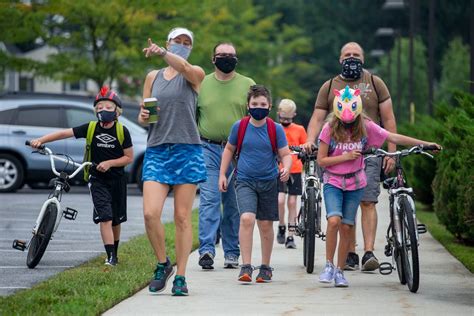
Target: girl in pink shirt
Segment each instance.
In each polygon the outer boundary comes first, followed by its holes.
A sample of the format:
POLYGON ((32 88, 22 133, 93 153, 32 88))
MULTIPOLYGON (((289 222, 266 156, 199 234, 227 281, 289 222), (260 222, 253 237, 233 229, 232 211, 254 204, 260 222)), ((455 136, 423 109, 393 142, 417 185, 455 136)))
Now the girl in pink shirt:
POLYGON ((334 279, 336 287, 347 287, 348 283, 342 271, 346 260, 350 241, 349 236, 350 231, 355 222, 356 213, 362 197, 363 189, 367 184, 364 161, 361 151, 370 147, 380 147, 386 140, 401 145, 435 145, 442 148, 436 144, 389 132, 368 119, 362 112, 362 103, 359 90, 354 90, 347 87, 341 90, 334 90, 335 98, 333 104, 333 113, 328 117, 328 121, 324 126, 319 137, 318 164, 325 169, 323 178, 324 182, 324 197, 327 215, 326 250, 326 264, 319 277, 319 281, 323 283, 331 283, 334 279), (334 257, 336 249, 338 231, 340 235, 337 268, 334 264, 334 257))

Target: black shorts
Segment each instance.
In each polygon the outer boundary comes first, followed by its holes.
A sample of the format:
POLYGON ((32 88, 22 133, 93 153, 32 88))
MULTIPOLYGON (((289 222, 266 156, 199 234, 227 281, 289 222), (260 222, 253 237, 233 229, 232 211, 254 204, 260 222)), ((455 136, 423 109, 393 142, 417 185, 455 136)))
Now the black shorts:
POLYGON ((278 192, 284 193, 288 193, 290 195, 302 195, 302 178, 301 173, 291 173, 289 179, 286 183, 279 180, 278 181, 278 192))
POLYGON ((112 179, 104 179, 92 176, 91 175, 89 182, 89 187, 91 194, 94 208, 93 209, 93 219, 94 223, 104 222, 112 220, 112 225, 115 226, 127 220, 127 181, 125 176, 112 179))

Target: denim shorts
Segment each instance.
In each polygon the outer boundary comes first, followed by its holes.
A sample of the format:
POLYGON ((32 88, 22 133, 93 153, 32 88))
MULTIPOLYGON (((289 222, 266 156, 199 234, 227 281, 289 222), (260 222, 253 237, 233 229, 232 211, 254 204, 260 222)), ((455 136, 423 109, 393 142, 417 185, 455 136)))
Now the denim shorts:
POLYGON ((241 215, 248 212, 256 214, 256 219, 258 220, 279 221, 278 210, 278 194, 277 179, 271 180, 262 180, 238 179, 237 177, 235 184, 238 208, 241 215))
POLYGON ((378 201, 378 197, 381 191, 380 186, 380 175, 382 162, 382 158, 378 157, 373 157, 365 160, 365 170, 367 178, 367 185, 364 189, 364 192, 362 197, 362 201, 366 202, 370 202, 377 203, 378 201))
POLYGON ((169 185, 190 184, 197 184, 207 180, 207 173, 203 155, 201 144, 163 144, 156 146, 147 148, 144 156, 142 179, 144 181, 154 181, 169 185))
POLYGON ((350 191, 345 191, 330 184, 325 184, 323 192, 326 210, 326 218, 334 216, 338 216, 342 218, 342 223, 350 225, 354 225, 358 207, 361 201, 362 196, 364 192, 364 188, 356 190, 350 191))

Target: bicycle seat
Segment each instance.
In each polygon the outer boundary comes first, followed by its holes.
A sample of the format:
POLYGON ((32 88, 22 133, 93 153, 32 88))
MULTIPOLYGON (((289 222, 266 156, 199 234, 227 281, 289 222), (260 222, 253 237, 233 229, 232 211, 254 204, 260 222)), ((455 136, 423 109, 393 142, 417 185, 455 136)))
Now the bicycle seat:
POLYGON ((388 178, 383 181, 383 187, 384 189, 388 189, 392 187, 396 181, 396 177, 390 177, 392 178, 388 178))

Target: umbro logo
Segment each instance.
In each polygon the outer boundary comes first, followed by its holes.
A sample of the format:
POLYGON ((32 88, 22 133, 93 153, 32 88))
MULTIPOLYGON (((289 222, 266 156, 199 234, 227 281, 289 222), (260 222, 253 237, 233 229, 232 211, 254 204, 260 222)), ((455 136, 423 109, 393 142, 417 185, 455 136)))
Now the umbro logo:
POLYGON ((101 134, 96 136, 96 138, 100 140, 103 143, 107 143, 105 144, 112 142, 116 140, 116 138, 108 134, 103 133, 101 134))

